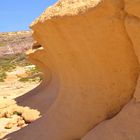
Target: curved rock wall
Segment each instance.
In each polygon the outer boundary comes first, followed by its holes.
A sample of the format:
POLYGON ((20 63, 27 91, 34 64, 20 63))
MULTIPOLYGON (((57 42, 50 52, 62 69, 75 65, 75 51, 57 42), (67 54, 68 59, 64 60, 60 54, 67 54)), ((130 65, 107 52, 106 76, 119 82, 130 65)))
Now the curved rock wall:
MULTIPOLYGON (((104 122, 102 123, 86 135, 82 140, 103 140, 101 139, 108 140, 139 140, 140 138, 139 129, 140 131, 140 118, 139 120, 140 112, 140 102, 139 104, 140 98, 140 78, 137 83, 136 89, 135 91, 134 98, 119 114, 112 119, 104 122)), ((140 1, 138 0, 129 1, 131 0, 125 0, 125 10, 127 14, 125 18, 125 26, 132 43, 136 54, 140 62, 140 39, 139 41, 140 35, 140 1)))
MULTIPOLYGON (((17 100, 22 103, 39 109, 42 113, 43 117, 28 127, 10 136, 12 140, 19 140, 17 139, 26 140, 28 139, 33 140, 77 140, 82 138, 85 134, 99 123, 104 120, 114 116, 127 103, 128 103, 133 96, 139 74, 139 66, 138 59, 139 55, 138 46, 139 40, 134 37, 134 40, 132 40, 134 34, 133 21, 131 22, 131 17, 127 13, 125 9, 125 4, 123 0, 65 0, 61 0, 54 6, 49 8, 33 23, 31 27, 34 31, 33 36, 44 48, 30 55, 32 60, 44 71, 46 77, 41 86, 17 100), (132 28, 132 34, 131 31, 131 26, 132 28)), ((84 139, 89 140, 95 138, 92 136, 84 139)))

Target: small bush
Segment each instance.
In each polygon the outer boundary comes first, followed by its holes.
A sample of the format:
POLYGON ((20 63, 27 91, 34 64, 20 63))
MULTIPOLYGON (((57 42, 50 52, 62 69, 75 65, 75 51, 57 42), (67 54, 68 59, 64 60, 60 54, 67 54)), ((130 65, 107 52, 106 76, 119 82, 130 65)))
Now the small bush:
POLYGON ((4 82, 5 78, 6 80, 7 74, 5 72, 1 72, 3 73, 0 73, 0 82, 4 82))
MULTIPOLYGON (((5 79, 7 75, 6 76, 6 72, 10 72, 14 70, 14 68, 15 70, 17 66, 25 67, 31 65, 33 65, 27 61, 27 57, 26 54, 22 53, 18 53, 20 54, 15 54, 4 56, 0 58, 0 82, 4 82, 4 78, 5 79)), ((27 68, 26 72, 28 76, 28 77, 21 78, 19 77, 20 78, 19 81, 24 82, 34 82, 41 81, 42 79, 41 75, 38 68, 34 67, 31 67, 27 68)))
POLYGON ((5 47, 6 45, 7 44, 1 43, 0 42, 0 47, 5 47))

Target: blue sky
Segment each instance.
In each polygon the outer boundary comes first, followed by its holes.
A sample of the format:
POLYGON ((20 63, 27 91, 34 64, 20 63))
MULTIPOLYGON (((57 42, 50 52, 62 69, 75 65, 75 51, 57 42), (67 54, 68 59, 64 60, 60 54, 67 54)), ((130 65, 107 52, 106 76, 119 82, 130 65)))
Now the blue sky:
POLYGON ((34 19, 40 15, 46 8, 56 2, 58 0, 0 0, 0 32, 18 31, 21 30, 26 30, 30 29, 28 27, 34 19))

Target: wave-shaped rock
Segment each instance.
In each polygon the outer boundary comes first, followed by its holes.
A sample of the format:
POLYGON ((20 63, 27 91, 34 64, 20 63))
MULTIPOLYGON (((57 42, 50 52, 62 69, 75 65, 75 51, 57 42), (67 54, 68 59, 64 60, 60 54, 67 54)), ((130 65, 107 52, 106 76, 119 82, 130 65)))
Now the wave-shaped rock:
MULTIPOLYGON (((133 38, 135 29, 129 29, 134 26, 139 30, 135 24, 136 20, 134 18, 134 25, 125 8, 125 1, 121 0, 61 0, 53 6, 49 8, 33 23, 31 27, 34 31, 33 36, 36 41, 43 47, 29 55, 32 62, 33 62, 41 68, 45 75, 44 82, 38 87, 19 99, 17 99, 20 104, 24 105, 28 105, 41 111, 43 116, 39 120, 18 132, 7 137, 11 140, 28 140, 26 139, 35 140, 76 140, 80 139, 99 123, 112 117, 121 110, 123 106, 131 100, 134 94, 139 74, 139 65, 138 58, 139 54, 135 48, 138 48, 136 38, 133 38)), ((95 136, 90 135, 86 140, 96 139, 95 136)), ((102 132, 99 128, 98 134, 101 135, 101 139, 105 139, 102 136, 102 132)), ((103 130, 109 127, 104 127, 103 130)))

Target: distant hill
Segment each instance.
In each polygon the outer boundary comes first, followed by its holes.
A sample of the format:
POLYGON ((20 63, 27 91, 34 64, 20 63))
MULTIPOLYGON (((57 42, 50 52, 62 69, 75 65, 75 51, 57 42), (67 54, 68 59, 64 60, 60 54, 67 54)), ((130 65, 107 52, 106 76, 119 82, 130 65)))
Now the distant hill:
POLYGON ((9 55, 13 54, 22 53, 31 48, 33 43, 33 39, 31 35, 32 35, 32 31, 20 31, 18 32, 1 32, 0 35, 0 57, 2 57, 11 54, 9 55))

